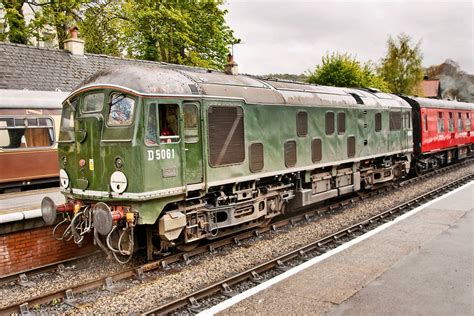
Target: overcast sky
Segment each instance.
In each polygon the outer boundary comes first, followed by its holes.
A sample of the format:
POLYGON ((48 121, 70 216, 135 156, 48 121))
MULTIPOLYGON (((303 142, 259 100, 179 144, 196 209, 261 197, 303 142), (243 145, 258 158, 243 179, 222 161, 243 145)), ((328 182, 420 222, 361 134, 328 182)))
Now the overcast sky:
POLYGON ((474 74, 474 33, 473 29, 474 11, 473 1, 446 0, 442 1, 382 1, 356 0, 348 1, 294 0, 228 0, 224 7, 229 11, 226 17, 227 24, 235 31, 235 36, 242 39, 244 44, 234 46, 235 59, 239 66, 239 72, 253 74, 284 73, 300 74, 320 63, 323 55, 327 52, 347 52, 355 55, 358 60, 364 62, 370 60, 378 63, 386 51, 386 42, 389 35, 396 36, 403 31, 412 37, 413 42, 421 41, 421 50, 424 56, 423 67, 438 64, 449 58, 459 63, 464 71, 474 74))

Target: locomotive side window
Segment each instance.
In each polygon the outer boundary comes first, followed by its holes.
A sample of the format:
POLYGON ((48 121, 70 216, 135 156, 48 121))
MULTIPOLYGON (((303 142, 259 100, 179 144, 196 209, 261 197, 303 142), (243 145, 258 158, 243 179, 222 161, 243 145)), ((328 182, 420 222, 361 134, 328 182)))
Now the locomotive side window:
POLYGON ((458 130, 459 132, 463 131, 463 127, 462 114, 461 112, 458 112, 458 130))
POLYGON ((427 114, 425 114, 424 113, 423 118, 424 131, 428 131, 428 121, 427 114))
POLYGON ((382 127, 382 114, 380 113, 375 113, 375 132, 377 132, 381 131, 382 127))
POLYGON ((330 135, 334 133, 335 129, 335 124, 334 120, 335 120, 334 116, 334 112, 327 112, 325 118, 326 127, 325 125, 326 133, 326 135, 330 135))
POLYGON ((308 121, 307 112, 303 111, 301 111, 297 113, 297 118, 296 122, 297 130, 297 134, 299 137, 303 137, 307 135, 308 131, 308 121))
POLYGON ((210 106, 208 110, 208 126, 209 148, 209 162, 212 167, 241 163, 245 160, 245 148, 244 125, 243 109, 235 106, 210 106))
POLYGON ((174 104, 162 104, 150 103, 149 108, 145 140, 146 145, 154 145, 160 143, 166 143, 179 142, 178 112, 178 105, 174 104))
POLYGON ((96 92, 94 93, 90 93, 84 96, 82 110, 83 113, 90 113, 99 112, 102 110, 104 102, 104 93, 100 92, 96 92))
POLYGON ((198 142, 198 110, 196 105, 191 103, 187 103, 183 105, 184 125, 184 137, 186 143, 194 143, 198 142))
POLYGON ((453 132, 454 130, 454 121, 453 112, 449 112, 449 116, 448 125, 449 132, 453 132))
POLYGON ((390 123, 389 125, 390 131, 399 131, 401 128, 401 113, 399 112, 390 112, 389 119, 390 123))
POLYGON ((52 118, 46 117, 18 117, 12 118, 0 117, 0 148, 5 149, 33 148, 40 147, 51 147, 54 143, 54 131, 52 118))
POLYGON ((442 112, 438 112, 438 119, 437 123, 438 127, 438 133, 444 133, 444 119, 443 114, 442 112))
POLYGON ((127 126, 132 124, 133 118, 134 109, 135 101, 133 98, 127 96, 122 93, 113 93, 110 98, 109 107, 110 105, 109 116, 107 122, 107 126, 127 126))
POLYGON ((341 112, 339 113, 338 114, 337 120, 338 134, 344 134, 346 129, 345 124, 345 113, 343 112, 341 112))

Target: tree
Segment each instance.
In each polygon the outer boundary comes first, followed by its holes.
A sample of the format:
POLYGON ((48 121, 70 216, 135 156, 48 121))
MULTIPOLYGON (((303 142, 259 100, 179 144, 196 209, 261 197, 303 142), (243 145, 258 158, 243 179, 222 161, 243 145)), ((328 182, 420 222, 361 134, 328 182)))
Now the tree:
POLYGON ((4 30, 2 36, 2 40, 8 39, 11 43, 28 44, 28 39, 29 35, 22 9, 23 5, 26 1, 24 0, 1 0, 1 3, 5 12, 5 23, 8 27, 8 30, 4 30))
POLYGON ((389 88, 393 93, 402 94, 417 94, 416 90, 419 82, 423 79, 424 72, 422 66, 422 54, 420 50, 420 41, 414 45, 412 44, 409 35, 401 33, 403 34, 398 35, 396 40, 390 36, 387 42, 387 54, 381 61, 381 65, 378 70, 379 75, 388 83, 389 88))
POLYGON ((38 27, 52 26, 54 28, 59 48, 64 49, 64 42, 68 36, 68 29, 71 27, 76 25, 81 19, 80 12, 82 4, 91 1, 81 0, 39 0, 37 1, 30 1, 35 5, 42 8, 35 13, 35 19, 42 22, 38 27))
POLYGON ((222 68, 225 63, 229 45, 236 41, 231 30, 225 23, 224 15, 228 12, 218 7, 224 0, 194 1, 168 0, 127 0, 123 5, 123 13, 124 19, 123 32, 128 41, 126 47, 129 57, 213 68, 222 68))
POLYGON ((81 21, 79 21, 78 26, 81 34, 81 38, 85 41, 85 51, 89 53, 110 55, 115 56, 120 56, 124 40, 121 30, 123 19, 121 8, 121 4, 116 1, 108 1, 99 1, 90 3, 84 6, 84 8, 81 21))
POLYGON ((350 55, 346 53, 341 54, 341 53, 336 52, 331 54, 328 53, 322 57, 322 65, 317 65, 314 71, 309 73, 308 82, 317 84, 344 87, 376 88, 388 92, 388 87, 386 82, 381 78, 376 75, 374 65, 370 62, 367 63, 361 66, 360 62, 350 55))

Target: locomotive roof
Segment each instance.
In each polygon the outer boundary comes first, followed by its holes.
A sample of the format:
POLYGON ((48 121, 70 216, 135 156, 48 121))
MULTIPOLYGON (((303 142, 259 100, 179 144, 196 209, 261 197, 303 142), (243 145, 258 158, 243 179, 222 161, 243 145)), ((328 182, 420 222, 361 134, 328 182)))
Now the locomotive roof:
POLYGON ((470 110, 474 110, 474 104, 472 103, 461 102, 455 101, 451 101, 435 99, 416 97, 412 97, 412 100, 413 99, 419 103, 420 107, 429 108, 444 108, 449 109, 470 110))
POLYGON ((410 107, 406 101, 399 97, 394 95, 360 89, 323 86, 292 82, 260 79, 245 75, 229 75, 222 72, 172 65, 162 65, 158 66, 137 66, 115 67, 100 71, 87 79, 79 86, 77 90, 90 86, 99 85, 115 85, 133 90, 141 94, 154 95, 171 95, 208 96, 228 98, 243 99, 248 103, 255 104, 322 105, 326 106, 363 107, 410 107))
POLYGON ((68 92, 54 91, 36 91, 30 90, 0 89, 0 108, 17 108, 40 109, 61 109, 62 105, 61 106, 62 101, 66 99, 69 94, 68 92))

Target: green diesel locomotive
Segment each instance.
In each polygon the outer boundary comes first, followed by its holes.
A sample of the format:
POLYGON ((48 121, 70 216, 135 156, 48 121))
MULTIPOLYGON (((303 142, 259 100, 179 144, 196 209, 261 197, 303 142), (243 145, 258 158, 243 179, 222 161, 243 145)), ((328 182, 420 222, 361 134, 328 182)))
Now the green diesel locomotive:
POLYGON ((111 251, 119 261, 131 257, 137 244, 135 236, 138 228, 142 228, 149 260, 156 253, 167 252, 170 247, 187 247, 195 245, 202 239, 212 239, 251 227, 265 225, 275 216, 341 195, 372 187, 378 184, 403 177, 410 171, 412 144, 411 106, 398 96, 367 90, 330 87, 261 79, 200 69, 164 65, 149 67, 121 67, 100 72, 90 78, 68 97, 64 103, 58 144, 61 189, 66 198, 65 205, 57 206, 47 197, 42 202, 43 218, 47 224, 57 223, 57 212, 62 213, 64 218, 58 225, 66 224, 65 234, 80 244, 87 233, 93 233, 96 241, 104 250, 111 251))

